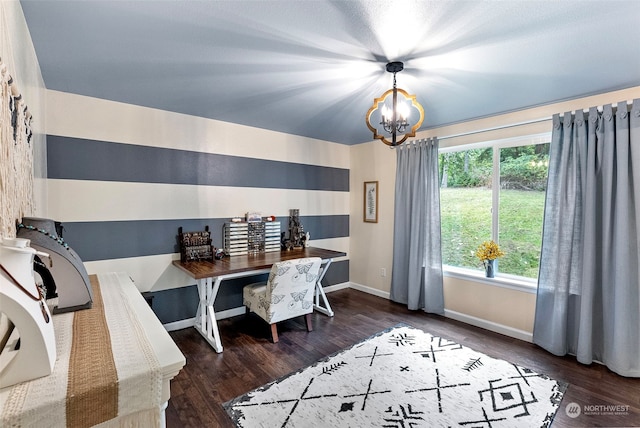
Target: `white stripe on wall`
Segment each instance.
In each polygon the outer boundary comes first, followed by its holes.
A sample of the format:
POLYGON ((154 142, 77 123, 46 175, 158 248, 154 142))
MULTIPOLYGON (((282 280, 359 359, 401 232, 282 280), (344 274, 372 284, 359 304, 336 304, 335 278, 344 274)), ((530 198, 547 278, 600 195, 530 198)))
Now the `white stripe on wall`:
POLYGON ((208 186, 168 184, 48 179, 49 197, 49 217, 55 219, 62 219, 66 222, 87 221, 154 220, 170 219, 225 218, 241 216, 250 211, 260 212, 264 215, 288 216, 291 208, 298 208, 302 216, 331 215, 349 215, 350 192, 315 191, 309 190, 208 186))
POLYGON ((176 259, 180 259, 180 254, 166 254, 150 256, 115 259, 86 262, 84 264, 89 275, 93 274, 113 272, 126 272, 131 278, 141 292, 150 291, 158 291, 167 289, 184 287, 195 284, 195 280, 172 265, 172 261, 176 259))
POLYGON ((184 150, 291 162, 348 169, 350 162, 350 146, 209 119, 56 91, 47 90, 47 116, 46 120, 47 134, 184 150))

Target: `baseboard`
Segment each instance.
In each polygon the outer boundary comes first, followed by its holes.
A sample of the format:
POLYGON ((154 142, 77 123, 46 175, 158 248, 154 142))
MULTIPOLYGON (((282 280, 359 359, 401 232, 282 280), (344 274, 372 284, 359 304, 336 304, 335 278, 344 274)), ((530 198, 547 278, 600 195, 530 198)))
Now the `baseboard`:
MULTIPOLYGON (((446 309, 445 310, 445 316, 449 318, 491 331, 521 340, 532 343, 532 333, 504 325, 469 315, 446 309)), ((334 291, 350 288, 383 298, 389 299, 391 293, 360 284, 351 282, 343 283, 325 287, 324 289, 326 293, 330 293, 334 291)), ((195 318, 191 318, 165 324, 163 325, 167 331, 172 331, 195 326, 195 318)), ((216 319, 220 320, 244 314, 246 310, 244 306, 222 311, 216 313, 216 319)))
MULTIPOLYGON (((163 325, 167 331, 172 331, 195 326, 195 318, 191 318, 169 323, 163 325)), ((216 319, 220 320, 236 316, 245 314, 246 310, 244 306, 234 308, 227 310, 216 312, 216 319)))
POLYGON ((322 287, 326 294, 327 293, 328 293, 344 289, 351 288, 351 283, 349 282, 343 282, 345 283, 336 284, 329 286, 322 287))
POLYGON ((352 282, 350 284, 350 288, 370 294, 374 295, 378 297, 384 298, 388 300, 390 299, 390 293, 388 292, 377 289, 360 284, 352 282))
POLYGON ((532 343, 532 333, 490 321, 465 314, 445 309, 445 316, 449 318, 491 331, 524 341, 532 343))
MULTIPOLYGON (((531 343, 532 341, 532 333, 507 326, 490 321, 465 314, 445 309, 445 316, 449 318, 491 331, 531 343)), ((360 291, 387 299, 390 299, 390 293, 374 288, 351 282, 351 288, 360 291)))
POLYGON ((164 324, 163 325, 164 328, 169 332, 186 328, 193 327, 195 324, 195 318, 188 318, 190 319, 185 319, 177 321, 164 324))
MULTIPOLYGON (((163 325, 167 331, 173 331, 195 326, 195 318, 186 319, 164 324, 163 325)), ((216 312, 216 319, 220 320, 244 314, 246 310, 244 306, 234 308, 218 312, 216 312)), ((347 282, 324 287, 325 293, 328 293, 344 289, 351 288, 351 283, 347 282)))

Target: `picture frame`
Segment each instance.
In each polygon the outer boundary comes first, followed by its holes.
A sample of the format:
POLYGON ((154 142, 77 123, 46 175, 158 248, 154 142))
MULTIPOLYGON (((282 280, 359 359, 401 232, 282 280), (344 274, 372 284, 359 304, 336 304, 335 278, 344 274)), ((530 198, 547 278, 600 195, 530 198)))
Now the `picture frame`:
POLYGON ((364 182, 363 221, 371 223, 378 223, 378 181, 368 181, 364 182))

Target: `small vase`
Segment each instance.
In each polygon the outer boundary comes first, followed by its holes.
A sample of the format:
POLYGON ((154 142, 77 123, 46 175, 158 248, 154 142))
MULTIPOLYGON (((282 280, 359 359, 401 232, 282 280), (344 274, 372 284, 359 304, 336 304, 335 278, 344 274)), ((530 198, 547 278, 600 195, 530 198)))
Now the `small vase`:
POLYGON ((484 261, 485 273, 487 278, 494 278, 495 276, 496 264, 496 260, 494 259, 492 260, 486 260, 484 261))

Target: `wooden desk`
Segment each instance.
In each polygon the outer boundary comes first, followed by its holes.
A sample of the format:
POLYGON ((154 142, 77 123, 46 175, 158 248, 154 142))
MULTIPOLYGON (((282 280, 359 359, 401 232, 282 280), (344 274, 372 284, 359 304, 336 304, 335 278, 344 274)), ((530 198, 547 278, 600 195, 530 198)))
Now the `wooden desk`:
POLYGON ((300 258, 313 257, 318 257, 322 259, 322 267, 316 286, 314 309, 329 316, 334 315, 324 292, 321 282, 334 258, 347 255, 343 252, 310 247, 298 250, 261 253, 253 255, 233 256, 211 262, 182 262, 178 260, 173 261, 173 265, 185 272, 196 280, 200 300, 196 316, 195 327, 218 353, 223 351, 214 310, 214 304, 221 282, 228 279, 250 276, 270 272, 272 265, 277 262, 300 258))

